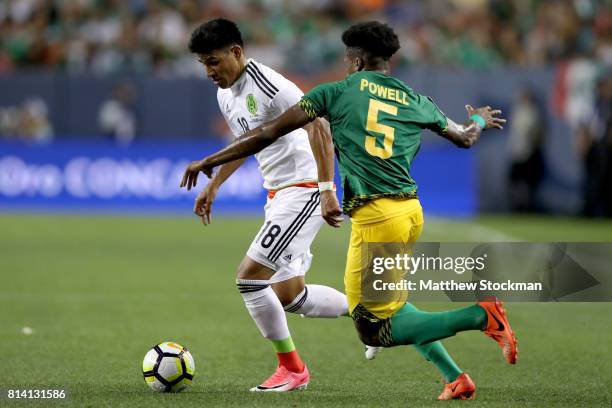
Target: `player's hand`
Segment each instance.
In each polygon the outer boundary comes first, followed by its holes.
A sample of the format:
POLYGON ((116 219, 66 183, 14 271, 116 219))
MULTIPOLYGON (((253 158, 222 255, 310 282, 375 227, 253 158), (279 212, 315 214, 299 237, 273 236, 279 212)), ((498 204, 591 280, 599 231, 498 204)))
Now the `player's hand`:
POLYGON ((210 182, 198 195, 195 201, 193 210, 196 215, 200 217, 203 224, 206 225, 210 224, 212 220, 211 216, 212 208, 212 204, 215 199, 218 190, 218 186, 214 182, 210 182))
POLYGON ((503 124, 507 123, 505 119, 495 116, 497 115, 501 115, 502 111, 501 110, 493 109, 489 106, 477 108, 474 108, 469 104, 465 106, 469 117, 475 114, 479 115, 485 120, 486 124, 485 129, 496 128, 503 129, 503 124))
POLYGON ((331 226, 336 228, 340 227, 341 222, 343 221, 342 212, 335 192, 331 190, 321 192, 320 200, 322 216, 327 223, 331 226))
POLYGON ((206 159, 202 160, 196 161, 191 162, 186 169, 180 184, 180 188, 185 187, 189 190, 197 185, 197 181, 198 175, 200 171, 207 175, 210 179, 212 175, 212 168, 206 164, 206 159))

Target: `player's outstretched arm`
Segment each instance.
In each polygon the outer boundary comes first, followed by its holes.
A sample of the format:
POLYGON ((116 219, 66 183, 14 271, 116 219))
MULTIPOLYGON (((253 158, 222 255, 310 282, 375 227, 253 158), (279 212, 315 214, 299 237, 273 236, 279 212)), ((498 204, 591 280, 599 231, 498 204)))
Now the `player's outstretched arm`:
POLYGON ((217 166, 237 159, 246 157, 256 153, 262 150, 284 135, 303 126, 312 121, 302 108, 296 104, 274 120, 266 123, 246 133, 238 138, 232 143, 225 148, 201 160, 193 162, 187 167, 179 187, 185 187, 189 190, 197 184, 197 178, 200 171, 211 178, 213 168, 217 166))
POLYGON ((502 129, 507 120, 496 116, 501 114, 501 110, 495 110, 488 106, 474 109, 471 105, 465 105, 468 115, 468 121, 460 125, 448 119, 447 127, 440 135, 448 139, 460 148, 470 148, 473 144, 477 142, 482 132, 487 129, 494 128, 502 129))

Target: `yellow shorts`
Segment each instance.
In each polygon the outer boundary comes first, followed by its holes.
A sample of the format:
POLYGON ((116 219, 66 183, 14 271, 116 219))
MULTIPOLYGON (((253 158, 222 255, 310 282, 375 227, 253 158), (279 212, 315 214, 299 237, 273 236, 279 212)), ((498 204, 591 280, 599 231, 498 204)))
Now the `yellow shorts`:
POLYGON ((349 308, 351 314, 358 304, 362 304, 366 309, 380 319, 388 318, 405 304, 407 296, 407 291, 399 291, 397 295, 393 301, 379 302, 367 302, 362 299, 362 275, 364 267, 363 257, 368 255, 362 252, 362 245, 366 243, 401 243, 406 244, 416 242, 421 233, 423 225, 423 217, 422 208, 418 199, 410 198, 380 198, 370 202, 355 210, 351 216, 352 226, 350 242, 348 252, 344 279, 349 308))

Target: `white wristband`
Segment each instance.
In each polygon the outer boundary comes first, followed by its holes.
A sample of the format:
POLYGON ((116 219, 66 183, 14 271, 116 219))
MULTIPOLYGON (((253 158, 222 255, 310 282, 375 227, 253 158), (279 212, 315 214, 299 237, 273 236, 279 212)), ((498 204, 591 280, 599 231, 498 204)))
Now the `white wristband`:
POLYGON ((320 192, 327 191, 336 191, 336 187, 334 182, 330 181, 331 182, 318 182, 318 188, 320 192))

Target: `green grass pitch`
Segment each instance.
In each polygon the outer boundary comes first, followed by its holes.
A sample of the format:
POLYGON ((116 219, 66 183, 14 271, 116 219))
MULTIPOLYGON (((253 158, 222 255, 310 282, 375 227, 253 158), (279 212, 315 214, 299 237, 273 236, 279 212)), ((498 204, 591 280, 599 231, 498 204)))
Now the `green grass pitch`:
MULTIPOLYGON (((420 407, 445 405, 434 400, 442 388, 438 372, 408 346, 384 350, 377 359, 368 363, 349 319, 305 319, 290 315, 288 319, 294 340, 312 375, 308 391, 279 395, 253 395, 246 390, 271 374, 276 362, 270 344, 261 338, 234 285, 234 272, 261 220, 254 218, 215 218, 213 225, 205 228, 195 218, 4 215, 0 216, 0 363, 0 406, 79 406, 147 407, 151 406, 208 407, 234 406, 287 407, 420 407), (185 393, 173 395, 155 394, 145 386, 141 373, 141 361, 148 347, 165 340, 174 340, 190 348, 197 362, 194 386, 185 393), (6 390, 10 389, 66 389, 68 398, 62 402, 7 401, 6 390), (31 336, 21 333, 25 325, 34 328, 31 336)), ((610 349, 612 342, 612 304, 509 304, 509 315, 520 342, 520 357, 517 366, 507 366, 497 345, 478 332, 463 333, 444 342, 460 366, 470 374, 478 386, 475 402, 456 402, 476 406, 608 406, 612 405, 610 349)), ((612 241, 612 222, 541 218, 485 217, 470 221, 427 219, 423 240, 462 241, 510 240, 559 241, 612 241)), ((346 223, 340 231, 325 227, 312 246, 315 259, 307 281, 342 288, 342 275, 349 227, 346 223)), ((458 306, 446 303, 419 305, 431 310, 458 306)))

